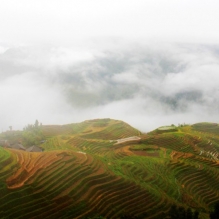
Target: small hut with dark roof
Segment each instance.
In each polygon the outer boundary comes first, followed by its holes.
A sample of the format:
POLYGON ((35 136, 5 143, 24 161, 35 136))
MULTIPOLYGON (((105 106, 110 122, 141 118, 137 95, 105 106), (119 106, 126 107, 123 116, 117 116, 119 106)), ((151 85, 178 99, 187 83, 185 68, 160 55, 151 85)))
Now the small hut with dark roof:
POLYGON ((17 143, 11 146, 10 147, 10 148, 20 150, 24 150, 25 151, 26 150, 22 144, 17 143))
POLYGON ((39 147, 34 145, 26 149, 26 151, 31 152, 42 152, 42 149, 39 147))
POLYGON ((0 140, 0 146, 7 147, 11 146, 10 145, 10 143, 6 140, 0 140))

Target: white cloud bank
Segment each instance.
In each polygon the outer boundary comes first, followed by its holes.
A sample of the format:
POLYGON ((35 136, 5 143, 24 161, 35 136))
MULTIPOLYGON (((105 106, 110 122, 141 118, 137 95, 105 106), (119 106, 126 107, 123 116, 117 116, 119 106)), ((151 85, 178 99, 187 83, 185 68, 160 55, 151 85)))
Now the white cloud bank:
POLYGON ((162 125, 207 121, 218 122, 219 110, 219 58, 219 46, 180 44, 150 44, 130 42, 117 44, 115 48, 107 47, 96 49, 77 50, 73 47, 26 47, 12 47, 0 54, 0 68, 2 69, 0 77, 0 101, 1 105, 0 124, 1 129, 6 130, 10 124, 16 129, 21 129, 26 125, 33 122, 37 119, 44 124, 63 124, 82 121, 86 119, 99 118, 113 118, 123 120, 143 131, 148 131, 162 125))

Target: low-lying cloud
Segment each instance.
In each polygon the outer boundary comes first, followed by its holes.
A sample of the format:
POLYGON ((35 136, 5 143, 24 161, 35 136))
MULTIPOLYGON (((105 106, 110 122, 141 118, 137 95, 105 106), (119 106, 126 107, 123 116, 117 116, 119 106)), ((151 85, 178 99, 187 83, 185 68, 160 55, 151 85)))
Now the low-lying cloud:
POLYGON ((0 99, 1 105, 0 124, 1 130, 6 130, 11 125, 16 129, 22 129, 27 123, 32 123, 37 119, 44 124, 63 124, 81 121, 94 118, 111 118, 123 120, 143 131, 149 131, 159 126, 164 125, 183 123, 192 123, 204 121, 218 122, 219 110, 219 58, 219 46, 183 44, 151 44, 130 42, 113 46, 98 47, 94 49, 90 47, 86 49, 82 48, 45 46, 37 47, 26 46, 20 47, 8 47, 4 50, 4 45, 1 45, 0 56, 0 99))

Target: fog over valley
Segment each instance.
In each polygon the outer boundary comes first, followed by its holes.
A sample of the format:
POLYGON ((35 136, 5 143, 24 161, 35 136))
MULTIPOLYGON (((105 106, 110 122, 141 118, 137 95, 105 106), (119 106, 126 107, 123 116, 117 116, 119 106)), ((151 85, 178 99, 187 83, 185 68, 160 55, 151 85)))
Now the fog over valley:
POLYGON ((37 119, 44 124, 64 124, 96 118, 112 118, 126 121, 135 127, 143 131, 148 131, 163 125, 183 123, 192 123, 204 121, 218 121, 218 102, 219 90, 218 86, 219 76, 219 47, 217 46, 165 43, 161 44, 150 44, 132 41, 123 43, 121 38, 113 41, 114 46, 99 46, 98 50, 89 45, 79 50, 73 47, 37 46, 23 46, 4 48, 3 45, 0 57, 1 78, 0 83, 1 119, 1 129, 6 130, 10 124, 16 129, 21 129, 27 124, 33 122, 37 119))

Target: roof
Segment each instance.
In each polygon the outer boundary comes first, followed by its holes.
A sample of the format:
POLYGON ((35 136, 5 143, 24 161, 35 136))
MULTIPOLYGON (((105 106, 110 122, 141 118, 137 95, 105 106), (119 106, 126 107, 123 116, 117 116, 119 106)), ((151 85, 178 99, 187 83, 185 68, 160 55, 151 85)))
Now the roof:
POLYGON ((6 147, 10 146, 9 142, 6 140, 0 140, 0 146, 5 146, 6 147))
POLYGON ((36 146, 32 146, 28 148, 27 147, 26 151, 33 152, 42 152, 42 149, 40 147, 36 146))
POLYGON ((26 150, 22 144, 17 144, 19 143, 9 146, 13 149, 24 150, 26 150))

